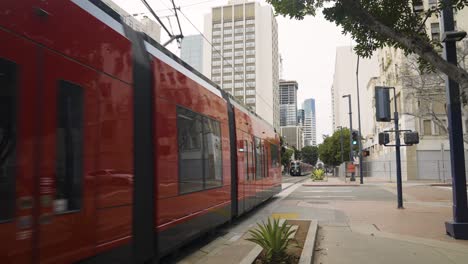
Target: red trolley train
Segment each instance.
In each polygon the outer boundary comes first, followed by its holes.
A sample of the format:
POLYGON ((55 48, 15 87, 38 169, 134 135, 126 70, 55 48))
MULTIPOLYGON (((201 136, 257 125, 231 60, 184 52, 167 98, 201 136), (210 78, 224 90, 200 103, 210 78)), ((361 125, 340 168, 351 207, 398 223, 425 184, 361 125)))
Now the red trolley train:
POLYGON ((241 215, 280 191, 279 138, 272 127, 238 103, 209 80, 142 33, 136 32, 123 23, 119 16, 98 0, 5 0, 0 2, 0 263, 149 263, 202 233, 241 215))

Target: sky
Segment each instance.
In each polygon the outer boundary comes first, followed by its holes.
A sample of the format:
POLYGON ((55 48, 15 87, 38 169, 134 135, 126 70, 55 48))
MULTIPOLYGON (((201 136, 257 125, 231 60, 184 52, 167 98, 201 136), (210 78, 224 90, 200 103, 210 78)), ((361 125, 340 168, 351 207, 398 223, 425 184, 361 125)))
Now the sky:
MULTIPOLYGON (((341 29, 334 24, 325 20, 320 12, 316 17, 307 17, 303 20, 293 20, 281 16, 277 16, 279 41, 279 49, 283 62, 282 79, 295 80, 299 83, 298 97, 299 109, 305 99, 312 98, 316 100, 317 143, 321 143, 323 134, 332 134, 331 88, 333 80, 336 47, 351 45, 353 40, 348 36, 342 35, 341 29)), ((176 6, 180 7, 183 14, 179 14, 183 35, 199 34, 196 28, 203 33, 203 27, 204 15, 209 13, 212 7, 226 4, 228 0, 174 0, 176 6), (194 26, 186 19, 184 15, 192 22, 194 26)), ((172 5, 171 0, 146 0, 168 28, 172 27, 174 34, 178 34, 178 26, 172 11, 168 10, 172 5)), ((131 14, 145 13, 151 18, 147 10, 140 0, 112 0, 131 14)), ((177 55, 181 54, 176 44, 172 44, 167 47, 177 55)), ((167 34, 161 28, 161 43, 165 42, 168 38, 167 34)), ((268 4, 263 0, 256 0, 266 5, 268 4)))

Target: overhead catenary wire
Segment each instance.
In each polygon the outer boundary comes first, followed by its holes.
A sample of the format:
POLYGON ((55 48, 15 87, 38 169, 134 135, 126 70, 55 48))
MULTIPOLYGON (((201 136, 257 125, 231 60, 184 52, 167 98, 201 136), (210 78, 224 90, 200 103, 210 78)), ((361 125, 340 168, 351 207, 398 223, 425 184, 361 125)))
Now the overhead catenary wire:
MULTIPOLYGON (((234 75, 236 75, 235 67, 234 66, 230 61, 226 59, 223 55, 212 43, 194 24, 185 14, 180 8, 179 10, 180 12, 183 16, 193 27, 203 38, 212 48, 212 49, 216 51, 217 55, 218 53, 220 57, 223 62, 227 62, 232 69, 233 69, 234 75)), ((272 105, 268 103, 268 101, 263 98, 260 94, 259 95, 255 89, 255 95, 256 95, 272 110, 274 110, 272 105)), ((237 76, 241 76, 242 77, 243 76, 239 75, 237 76)))
POLYGON ((163 28, 170 37, 174 37, 173 36, 166 27, 159 17, 154 11, 151 7, 147 2, 146 0, 141 0, 142 2, 145 6, 155 18, 163 28))
MULTIPOLYGON (((183 35, 181 26, 177 12, 177 9, 175 5, 174 0, 172 0, 172 4, 174 9, 174 13, 177 21, 178 22, 179 30, 181 38, 183 38, 183 35)), ((181 42, 178 39, 179 43, 181 42)))

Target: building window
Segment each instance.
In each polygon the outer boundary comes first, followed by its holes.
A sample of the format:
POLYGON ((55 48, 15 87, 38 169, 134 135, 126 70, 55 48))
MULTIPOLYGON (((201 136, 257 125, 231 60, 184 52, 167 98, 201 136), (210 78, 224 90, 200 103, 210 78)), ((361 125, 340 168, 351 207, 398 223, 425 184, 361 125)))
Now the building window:
POLYGON ((248 19, 250 20, 246 20, 246 25, 252 25, 256 22, 255 21, 254 19, 248 19))
POLYGON ((224 32, 225 35, 232 35, 232 29, 225 29, 224 32))
POLYGON ((243 43, 236 43, 234 47, 236 48, 234 49, 242 49, 244 47, 243 43))
POLYGON ((439 23, 431 23, 431 36, 433 41, 440 41, 440 30, 439 23))
POLYGON ((255 74, 253 73, 249 73, 251 74, 246 74, 246 78, 249 79, 255 79, 255 74))
POLYGON ((183 194, 222 186, 222 153, 220 123, 216 121, 181 107, 177 107, 178 148, 179 150, 179 193, 183 194))
POLYGON ((244 91, 242 90, 237 90, 239 91, 235 91, 235 96, 243 96, 244 95, 244 91))
POLYGON ((61 80, 58 85, 57 98, 57 132, 56 145, 57 151, 56 174, 56 183, 55 212, 60 213, 79 210, 81 208, 82 192, 83 164, 83 110, 84 112, 83 90, 81 87, 69 82, 61 80))
POLYGON ((247 27, 246 30, 246 32, 255 32, 255 27, 250 26, 252 27, 247 27))
POLYGON ((15 170, 14 170, 16 162, 16 129, 17 119, 16 115, 17 97, 17 65, 13 62, 4 59, 0 59, 0 146, 0 222, 8 221, 14 218, 15 210, 15 199, 16 189, 15 170))
POLYGON ((255 47, 255 42, 246 42, 245 45, 248 49, 249 48, 255 47))
POLYGON ((255 90, 246 90, 246 95, 255 95, 255 90))
POLYGON ((235 88, 243 88, 243 83, 239 82, 236 82, 234 85, 235 88))
POLYGON ((247 35, 246 36, 246 40, 251 40, 255 39, 255 35, 253 34, 249 34, 247 35))
POLYGON ((423 134, 426 135, 432 135, 432 124, 431 120, 423 120, 423 134))
POLYGON ((243 36, 244 35, 236 35, 234 38, 235 41, 242 41, 244 39, 243 36))
POLYGON ((254 63, 255 62, 255 58, 246 58, 246 63, 254 63))
POLYGON ((227 22, 225 23, 224 24, 225 29, 227 27, 232 27, 232 22, 227 22))
POLYGON ((437 0, 429 0, 428 2, 430 9, 432 7, 436 7, 437 5, 437 0))
POLYGON ((246 103, 249 104, 254 104, 256 102, 255 98, 246 98, 246 103))

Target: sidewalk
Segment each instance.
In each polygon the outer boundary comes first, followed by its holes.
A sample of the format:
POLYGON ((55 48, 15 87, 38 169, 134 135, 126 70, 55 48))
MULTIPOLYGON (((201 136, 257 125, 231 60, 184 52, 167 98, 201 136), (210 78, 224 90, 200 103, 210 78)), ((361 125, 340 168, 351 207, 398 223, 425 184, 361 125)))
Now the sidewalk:
POLYGON ((178 262, 186 264, 199 263, 237 263, 253 249, 256 245, 244 239, 248 230, 255 227, 256 223, 271 217, 290 219, 315 219, 319 221, 319 228, 314 257, 314 264, 369 263, 468 263, 468 241, 454 240, 445 234, 444 222, 452 218, 451 193, 449 188, 432 187, 427 184, 403 184, 405 209, 401 210, 396 209, 395 183, 374 183, 357 187, 349 183, 344 183, 338 179, 330 177, 327 182, 319 183, 308 180, 292 185, 265 205, 218 231, 221 235, 207 244, 201 245, 178 262))

